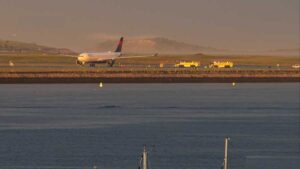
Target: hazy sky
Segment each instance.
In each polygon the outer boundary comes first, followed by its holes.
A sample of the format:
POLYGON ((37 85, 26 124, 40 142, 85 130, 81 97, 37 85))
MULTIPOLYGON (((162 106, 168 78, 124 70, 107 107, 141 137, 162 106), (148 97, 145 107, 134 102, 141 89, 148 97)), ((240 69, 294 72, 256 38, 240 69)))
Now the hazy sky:
POLYGON ((119 36, 132 37, 145 37, 160 36, 203 46, 208 46, 227 49, 238 50, 265 50, 281 48, 295 48, 299 47, 299 0, 0 0, 0 39, 7 39, 33 42, 58 47, 66 47, 74 49, 84 49, 108 38, 114 38, 118 39, 119 36))

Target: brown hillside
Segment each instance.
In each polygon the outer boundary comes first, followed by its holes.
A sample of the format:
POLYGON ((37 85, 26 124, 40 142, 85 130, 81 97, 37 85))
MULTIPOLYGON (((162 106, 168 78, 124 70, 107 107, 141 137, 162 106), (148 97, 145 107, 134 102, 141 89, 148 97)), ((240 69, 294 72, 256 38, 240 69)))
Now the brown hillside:
MULTIPOLYGON (((213 52, 221 52, 225 50, 222 50, 209 47, 203 47, 195 45, 189 44, 183 42, 179 42, 165 38, 158 37, 156 38, 137 38, 127 39, 125 38, 123 51, 126 53, 159 53, 170 54, 191 53, 213 52)), ((94 50, 101 51, 111 51, 115 49, 116 47, 117 41, 116 41, 109 40, 104 42, 97 45, 94 50)))

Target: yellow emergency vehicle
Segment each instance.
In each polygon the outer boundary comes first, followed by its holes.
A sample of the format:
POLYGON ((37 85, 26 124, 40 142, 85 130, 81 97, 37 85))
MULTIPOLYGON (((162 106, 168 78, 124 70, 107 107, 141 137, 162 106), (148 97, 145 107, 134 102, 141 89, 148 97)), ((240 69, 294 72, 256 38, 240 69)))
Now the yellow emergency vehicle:
POLYGON ((176 64, 175 63, 175 67, 184 68, 195 68, 200 66, 200 62, 196 62, 192 61, 188 62, 190 61, 182 61, 180 62, 176 64))
POLYGON ((227 61, 222 62, 218 61, 215 61, 208 66, 211 68, 232 68, 234 66, 233 62, 227 61))

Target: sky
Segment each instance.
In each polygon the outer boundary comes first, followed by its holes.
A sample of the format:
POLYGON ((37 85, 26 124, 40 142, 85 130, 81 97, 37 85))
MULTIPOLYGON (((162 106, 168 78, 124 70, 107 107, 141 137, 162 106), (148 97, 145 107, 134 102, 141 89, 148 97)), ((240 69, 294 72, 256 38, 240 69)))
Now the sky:
POLYGON ((249 51, 256 51, 277 49, 298 48, 300 35, 299 34, 300 7, 299 0, 0 0, 0 39, 15 40, 20 41, 31 42, 56 47, 64 47, 79 51, 84 50, 102 41, 109 39, 118 39, 121 35, 128 38, 151 37, 164 37, 182 42, 222 49, 249 51))

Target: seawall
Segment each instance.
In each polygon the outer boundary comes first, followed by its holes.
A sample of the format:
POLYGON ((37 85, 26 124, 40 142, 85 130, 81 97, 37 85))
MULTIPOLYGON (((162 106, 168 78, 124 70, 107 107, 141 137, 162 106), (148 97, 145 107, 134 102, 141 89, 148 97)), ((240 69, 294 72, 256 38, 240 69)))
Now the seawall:
POLYGON ((235 70, 231 70, 106 70, 84 71, 54 71, 32 72, 24 72, 4 71, 0 72, 0 84, 35 83, 97 83, 101 82, 108 83, 207 83, 250 82, 300 82, 300 70, 235 70))

